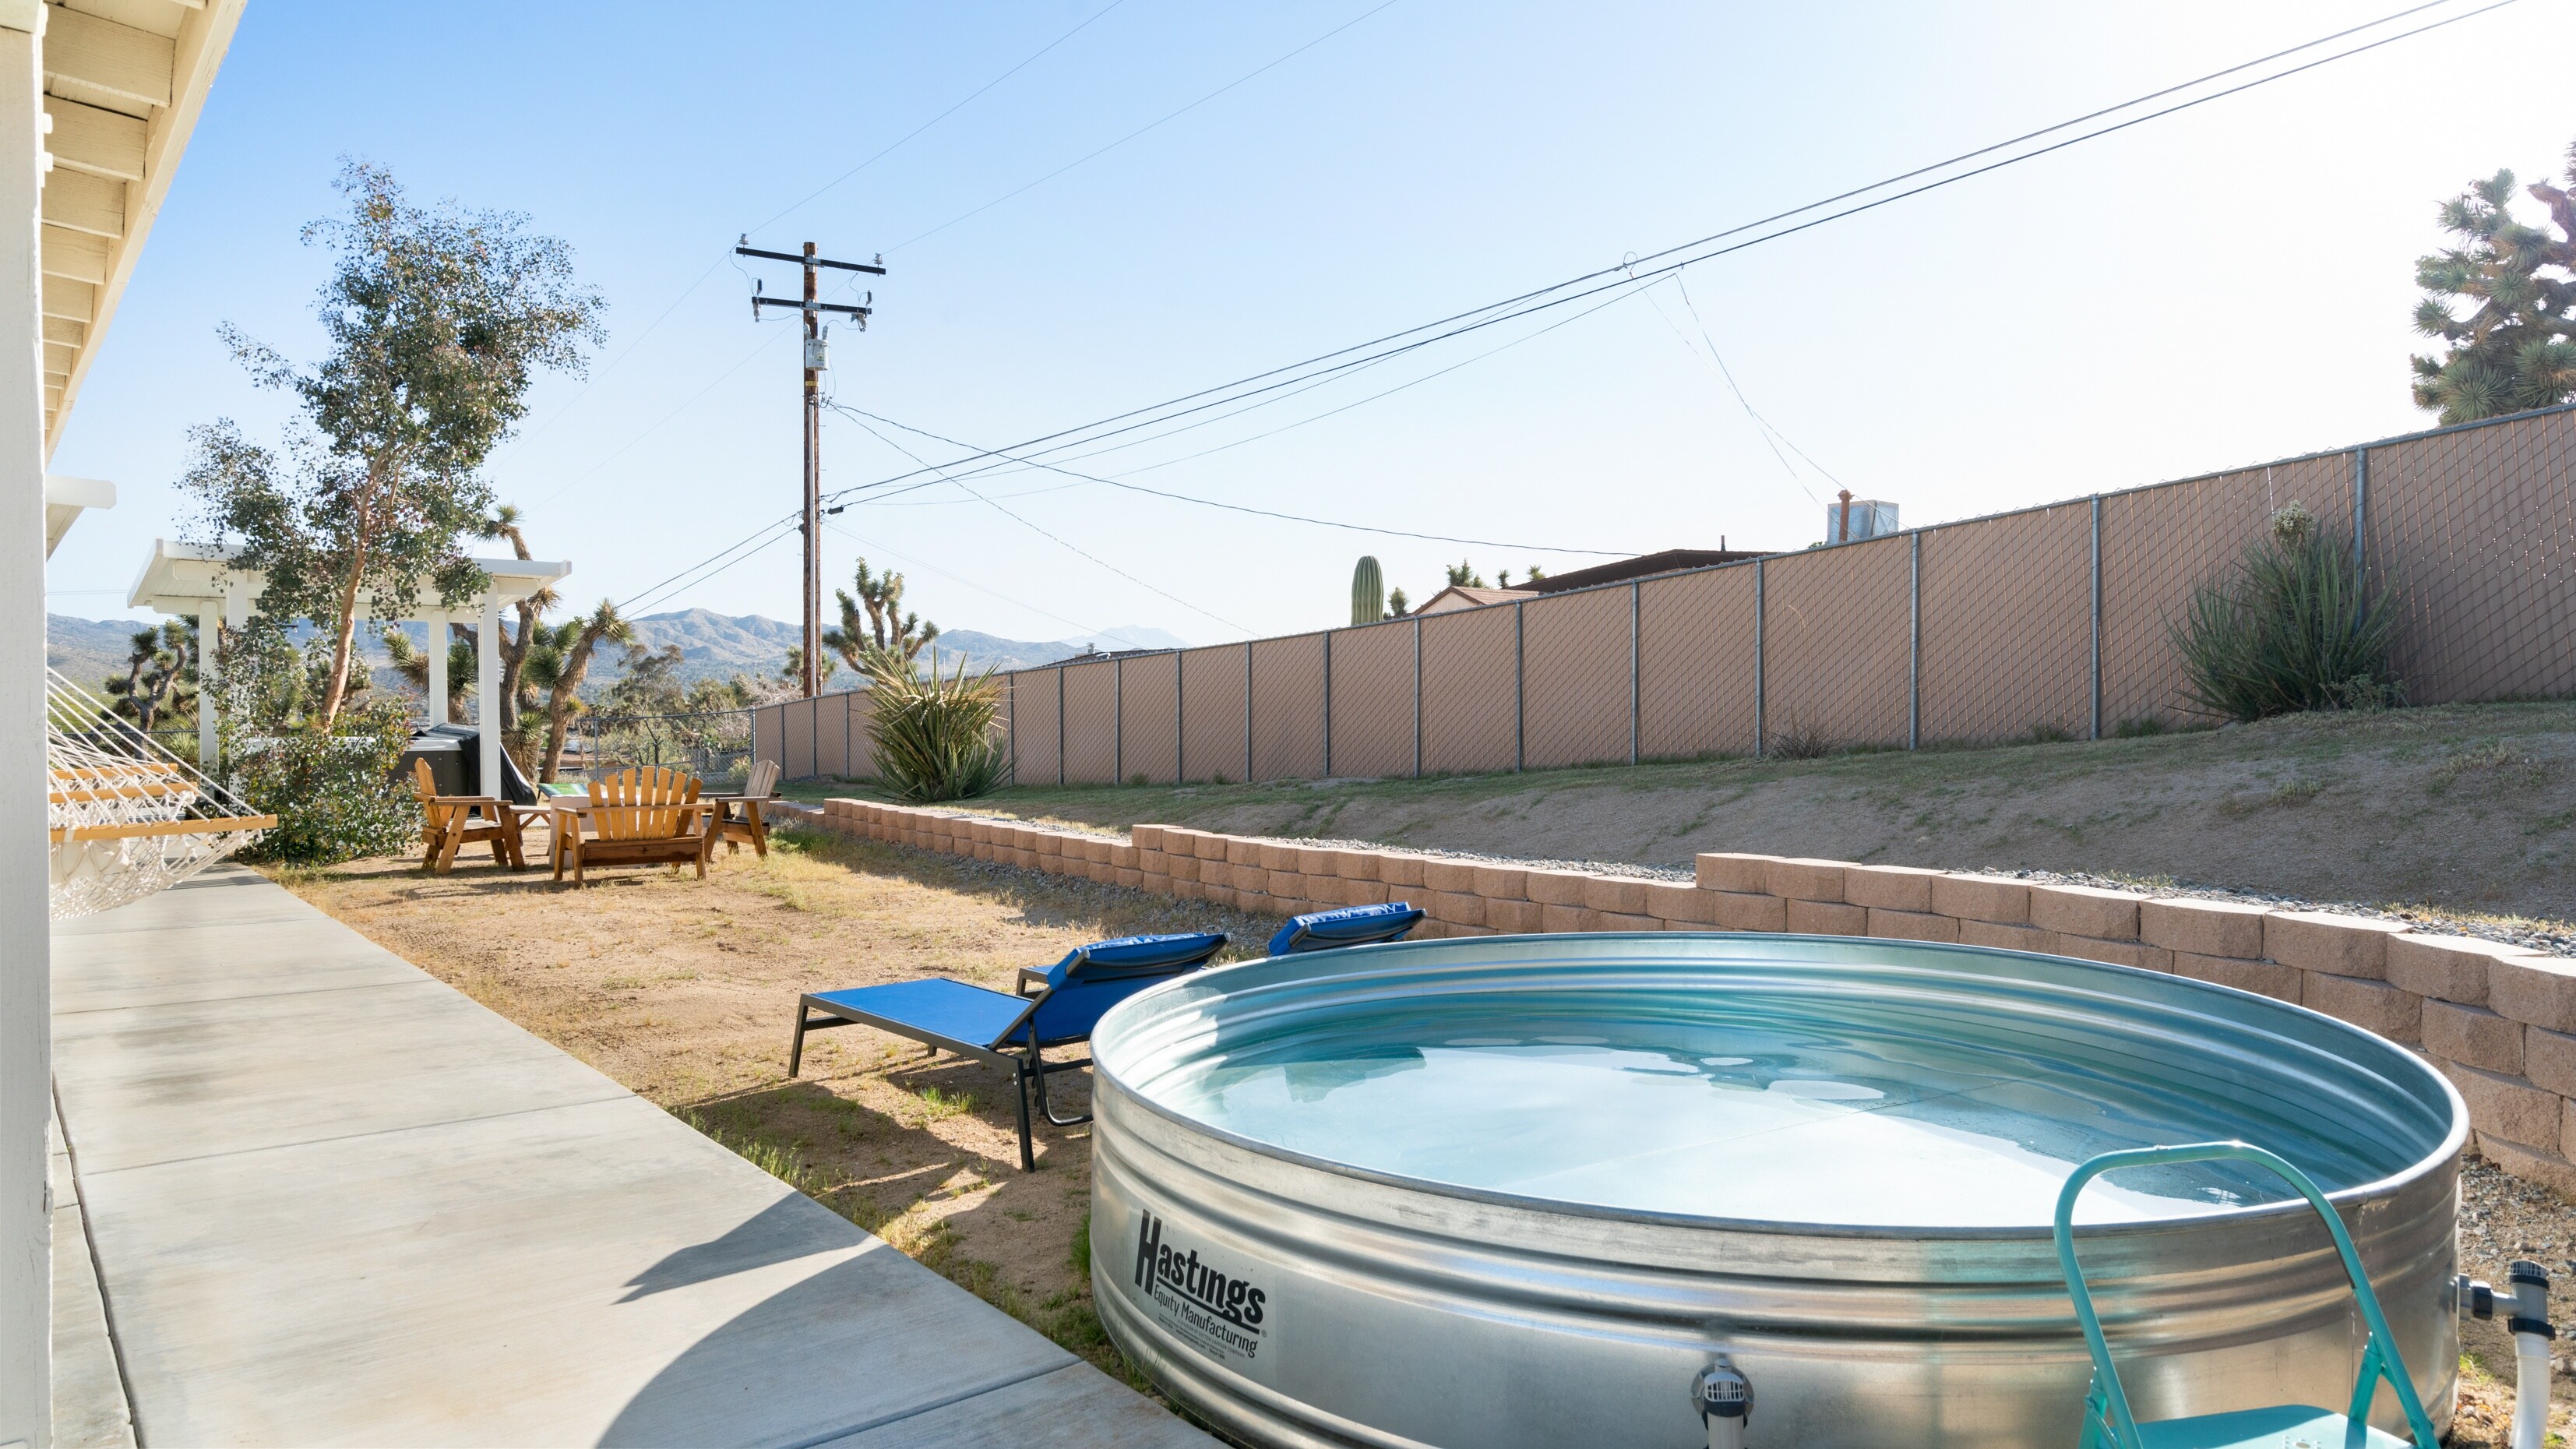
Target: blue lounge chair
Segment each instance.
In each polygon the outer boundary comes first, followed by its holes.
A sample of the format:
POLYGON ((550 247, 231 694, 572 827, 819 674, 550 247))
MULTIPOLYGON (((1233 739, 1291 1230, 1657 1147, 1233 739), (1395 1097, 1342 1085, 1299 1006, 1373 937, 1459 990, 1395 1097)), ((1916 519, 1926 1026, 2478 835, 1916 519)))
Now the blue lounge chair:
POLYGON ((1043 1049, 1087 1041, 1094 1025, 1112 1006, 1152 984, 1200 968, 1229 941, 1225 933, 1185 933, 1119 938, 1079 947, 1050 968, 1023 968, 1015 995, 942 978, 801 995, 788 1075, 798 1076, 806 1032, 863 1024, 926 1044, 934 1055, 943 1048, 1013 1073, 1022 1171, 1034 1169, 1029 1102, 1032 1091, 1048 1121, 1063 1127, 1091 1121, 1090 1114, 1059 1118, 1046 1103, 1046 1076, 1087 1066, 1090 1060, 1047 1062, 1043 1049))
POLYGON ((1403 901, 1341 908, 1293 917, 1267 944, 1271 957, 1400 939, 1424 918, 1424 912, 1403 901))

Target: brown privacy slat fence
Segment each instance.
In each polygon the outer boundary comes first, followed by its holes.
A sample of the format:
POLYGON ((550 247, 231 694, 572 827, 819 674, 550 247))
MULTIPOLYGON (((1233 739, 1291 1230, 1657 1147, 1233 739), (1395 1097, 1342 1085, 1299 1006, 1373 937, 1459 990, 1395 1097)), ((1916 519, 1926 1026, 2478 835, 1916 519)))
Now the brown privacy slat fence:
MULTIPOLYGON (((1002 676, 1013 776, 1021 784, 1250 780, 1482 772, 1831 747, 2101 737, 2130 720, 2192 718, 2168 632, 2196 585, 2226 574, 2275 508, 2297 500, 2338 536, 2353 538, 2379 587, 2394 589, 2401 617, 2395 660, 2415 704, 2576 694, 2576 408, 2558 408, 1824 548, 1494 606, 1232 645, 1070 662, 1002 676)), ((755 748, 791 776, 867 773, 866 725, 843 695, 760 710, 755 748)))

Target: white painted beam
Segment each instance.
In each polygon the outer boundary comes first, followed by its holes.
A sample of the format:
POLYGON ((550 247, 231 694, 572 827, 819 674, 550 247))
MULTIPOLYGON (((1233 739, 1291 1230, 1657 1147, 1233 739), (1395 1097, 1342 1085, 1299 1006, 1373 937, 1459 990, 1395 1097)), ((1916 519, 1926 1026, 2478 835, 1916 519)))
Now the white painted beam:
POLYGON ((176 44, 172 39, 59 6, 51 7, 43 48, 45 75, 146 106, 171 106, 176 44))
POLYGON ((59 166, 121 181, 142 180, 148 127, 144 120, 59 97, 47 96, 44 107, 55 123, 48 145, 59 166))

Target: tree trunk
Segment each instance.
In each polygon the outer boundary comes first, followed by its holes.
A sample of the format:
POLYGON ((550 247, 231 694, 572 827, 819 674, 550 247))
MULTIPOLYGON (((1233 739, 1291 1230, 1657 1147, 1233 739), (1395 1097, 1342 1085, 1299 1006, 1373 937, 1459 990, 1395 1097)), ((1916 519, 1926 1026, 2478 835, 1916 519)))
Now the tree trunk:
POLYGON ((542 782, 553 783, 559 771, 561 757, 566 743, 570 714, 596 645, 606 630, 600 620, 594 619, 584 627, 573 648, 568 652, 548 700, 548 734, 539 777, 542 782))
POLYGON ((324 699, 321 726, 325 734, 332 730, 344 698, 353 651, 356 600, 364 573, 367 554, 368 511, 362 508, 359 513, 359 537, 354 543, 349 573, 342 590, 335 631, 333 660, 324 699))

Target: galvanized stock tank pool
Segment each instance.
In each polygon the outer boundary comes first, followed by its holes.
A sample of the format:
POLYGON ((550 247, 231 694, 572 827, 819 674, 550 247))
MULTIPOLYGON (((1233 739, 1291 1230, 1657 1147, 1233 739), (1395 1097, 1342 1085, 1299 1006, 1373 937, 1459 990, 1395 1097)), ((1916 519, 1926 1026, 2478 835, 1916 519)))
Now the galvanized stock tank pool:
MULTIPOLYGON (((2344 1214, 2435 1423, 2446 1425, 2458 1354, 2449 1285, 2465 1110, 2448 1084, 2402 1048, 2302 1008, 2173 976, 2020 953, 1891 941, 1700 933, 1452 939, 1321 952, 1183 977, 1120 1005, 1097 1030, 1092 1255, 1097 1307, 1114 1337, 1168 1390, 1237 1436, 1277 1445, 1690 1446, 1708 1443, 1689 1390, 1719 1352, 1748 1377, 1755 1399, 1745 1442, 1760 1449, 2065 1446, 2076 1441, 2088 1364, 2050 1246, 2050 1207, 2072 1165, 2111 1148, 2241 1137, 2311 1172, 2344 1214)), ((2078 1245, 2140 1418, 2289 1402, 2343 1406, 2361 1345, 2328 1235, 2286 1186, 2230 1163, 2106 1178, 2084 1197, 2078 1245)))

